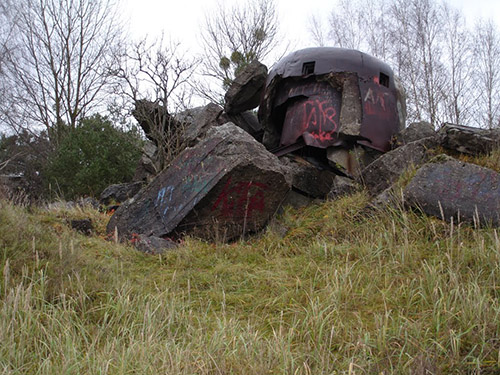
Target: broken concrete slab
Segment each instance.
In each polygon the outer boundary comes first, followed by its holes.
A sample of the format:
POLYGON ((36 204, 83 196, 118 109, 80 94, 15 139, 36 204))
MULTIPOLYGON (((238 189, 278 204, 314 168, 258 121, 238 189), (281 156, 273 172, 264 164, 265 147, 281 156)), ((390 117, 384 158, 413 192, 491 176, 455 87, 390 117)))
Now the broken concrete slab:
POLYGON ((276 211, 290 187, 279 160, 248 134, 233 124, 229 123, 221 126, 209 129, 206 138, 194 147, 184 150, 172 163, 170 167, 159 174, 152 183, 135 196, 133 201, 119 207, 108 224, 107 231, 112 232, 117 228, 120 238, 129 238, 134 233, 160 237, 168 235, 180 236, 184 234, 188 234, 207 239, 222 238, 229 240, 250 232, 259 231, 276 211))
POLYGON ((158 148, 152 141, 146 140, 142 148, 142 154, 140 159, 136 167, 134 174, 133 181, 140 181, 148 183, 151 181, 158 172, 160 168, 160 164, 158 160, 158 148))
POLYGON ((222 107, 214 103, 210 103, 205 106, 187 110, 180 113, 175 117, 178 122, 182 124, 183 131, 182 140, 190 147, 194 146, 197 143, 204 138, 208 130, 212 127, 220 124, 218 120, 223 110, 222 107))
POLYGON ((143 186, 142 180, 137 182, 126 183, 118 184, 114 184, 109 186, 101 193, 99 201, 102 205, 108 205, 112 203, 118 204, 124 202, 138 193, 143 186))
POLYGON ((332 186, 328 195, 328 199, 334 200, 346 195, 352 194, 354 192, 360 189, 360 185, 355 181, 349 178, 341 176, 336 176, 333 182, 332 186))
POLYGON ((500 145, 500 130, 496 129, 490 130, 477 128, 466 126, 447 123, 444 123, 438 133, 442 147, 461 153, 475 156, 488 153, 500 145))
POLYGON ((396 208, 397 207, 402 207, 403 195, 401 187, 396 187, 394 184, 380 193, 375 197, 371 200, 366 208, 368 210, 381 210, 390 207, 396 208))
POLYGON ((233 123, 254 137, 257 141, 262 142, 263 129, 257 118, 256 114, 250 111, 246 111, 238 114, 230 114, 224 113, 220 116, 219 121, 221 125, 228 122, 232 122, 233 123))
POLYGON ((438 142, 434 137, 430 137, 414 142, 413 142, 382 155, 362 170, 360 180, 368 189, 373 196, 377 195, 397 181, 398 177, 411 166, 419 166, 429 160, 430 156, 429 150, 437 146, 438 142))
POLYGON ((288 154, 280 159, 283 164, 286 168, 287 174, 289 175, 292 182, 292 186, 294 190, 308 197, 313 198, 325 199, 329 193, 336 175, 331 171, 323 169, 319 169, 306 160, 298 156, 292 154, 288 154))
POLYGON ((236 114, 255 108, 259 105, 267 77, 267 67, 255 59, 243 69, 240 74, 236 76, 233 82, 226 93, 225 98, 225 111, 229 114, 236 114))
POLYGON ((148 183, 152 180, 157 173, 159 168, 153 159, 150 158, 145 155, 142 155, 136 167, 134 174, 133 180, 148 183))
POLYGON ((168 112, 167 108, 161 105, 157 102, 153 102, 148 100, 135 100, 135 107, 132 114, 137 121, 139 125, 143 130, 147 138, 153 142, 157 146, 159 144, 163 134, 175 135, 180 133, 180 128, 181 124, 168 112))
POLYGON ((425 121, 412 123, 395 136, 393 144, 397 147, 422 139, 432 137, 436 137, 437 134, 434 128, 430 123, 425 121))
POLYGON ((421 209, 425 213, 449 221, 453 218, 455 222, 460 221, 476 222, 478 224, 492 225, 496 226, 500 225, 500 174, 490 169, 459 161, 444 155, 440 155, 420 168, 404 190, 405 202, 408 206, 421 209))
POLYGON ((363 168, 373 161, 375 159, 371 154, 379 151, 372 150, 370 153, 366 152, 364 148, 360 146, 351 147, 350 149, 342 145, 337 147, 329 147, 327 150, 327 157, 329 165, 336 170, 338 174, 354 178, 359 177, 363 168))
POLYGON ((292 190, 290 190, 286 195, 284 200, 281 206, 283 208, 287 206, 290 206, 294 208, 300 208, 305 207, 313 203, 314 199, 310 197, 306 196, 299 192, 292 190))

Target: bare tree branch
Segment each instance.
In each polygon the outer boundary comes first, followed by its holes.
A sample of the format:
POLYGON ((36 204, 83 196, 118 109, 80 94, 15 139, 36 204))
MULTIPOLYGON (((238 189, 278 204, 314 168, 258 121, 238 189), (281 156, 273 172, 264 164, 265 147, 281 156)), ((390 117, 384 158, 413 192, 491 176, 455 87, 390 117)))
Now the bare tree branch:
POLYGON ((104 99, 104 87, 110 83, 108 72, 114 47, 121 37, 121 30, 118 24, 113 0, 98 0, 94 1, 76 0, 20 0, 13 5, 20 20, 14 26, 17 37, 17 49, 10 57, 8 64, 9 78, 13 86, 11 108, 17 122, 10 125, 15 126, 22 125, 19 120, 28 121, 26 127, 42 125, 54 143, 58 142, 66 127, 74 128, 80 119, 99 106, 104 99))
POLYGON ((211 13, 206 15, 205 21, 200 36, 204 47, 202 65, 204 76, 212 79, 220 87, 212 90, 206 84, 196 90, 199 95, 216 102, 222 102, 223 89, 227 89, 238 72, 251 61, 264 59, 279 46, 279 21, 274 0, 253 0, 244 5, 229 5, 225 3, 219 2, 217 8, 211 13))
POLYGON ((191 92, 189 83, 199 61, 187 58, 185 54, 181 52, 179 43, 167 42, 162 37, 150 43, 145 39, 127 46, 121 55, 113 73, 118 80, 115 88, 117 93, 128 98, 129 111, 133 114, 146 134, 158 147, 160 151, 159 160, 161 169, 167 165, 185 146, 183 142, 182 126, 170 114, 186 109, 191 92))

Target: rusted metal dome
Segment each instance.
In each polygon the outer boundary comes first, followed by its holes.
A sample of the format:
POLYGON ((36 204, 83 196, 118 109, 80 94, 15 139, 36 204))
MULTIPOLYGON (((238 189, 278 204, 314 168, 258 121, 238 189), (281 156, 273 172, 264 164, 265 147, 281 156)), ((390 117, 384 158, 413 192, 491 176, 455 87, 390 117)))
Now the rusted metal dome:
POLYGON ((259 112, 259 118, 264 127, 264 144, 271 149, 296 147, 300 144, 321 148, 357 143, 383 152, 389 150, 391 137, 404 126, 405 116, 405 103, 403 91, 391 68, 384 62, 374 57, 356 50, 328 47, 302 49, 292 53, 282 59, 270 70, 259 112))

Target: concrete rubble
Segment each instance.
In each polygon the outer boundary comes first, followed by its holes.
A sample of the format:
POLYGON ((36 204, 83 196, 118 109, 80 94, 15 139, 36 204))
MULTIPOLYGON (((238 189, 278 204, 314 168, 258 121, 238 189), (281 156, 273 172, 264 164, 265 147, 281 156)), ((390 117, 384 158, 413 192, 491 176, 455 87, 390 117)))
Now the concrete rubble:
POLYGON ((234 80, 225 95, 225 112, 229 114, 238 114, 255 108, 260 104, 261 97, 266 81, 268 72, 267 67, 258 61, 254 60, 246 66, 234 80))
POLYGON ((430 151, 438 145, 438 143, 435 138, 431 137, 409 143, 383 155, 367 166, 362 172, 360 177, 360 181, 370 192, 374 196, 380 193, 391 186, 409 167, 417 167, 423 164, 430 159, 431 155, 430 151))
POLYGON ((99 201, 101 205, 107 206, 111 204, 120 204, 133 197, 140 191, 143 186, 143 181, 139 181, 135 182, 118 184, 114 184, 109 186, 101 193, 99 201))
POLYGON ((413 208, 421 209, 424 213, 449 221, 453 219, 456 223, 460 221, 472 222, 482 225, 491 225, 496 226, 500 225, 500 174, 490 169, 459 161, 442 154, 420 168, 405 188, 403 194, 406 205, 413 208))
POLYGON ((467 126, 445 123, 438 132, 440 139, 441 146, 447 149, 461 153, 474 156, 485 154, 491 151, 500 145, 500 129, 491 130, 475 128, 467 126))
POLYGON ((249 232, 261 230, 279 207, 290 187, 285 177, 285 172, 279 160, 248 134, 233 124, 229 123, 209 130, 206 139, 191 148, 186 149, 172 162, 171 166, 160 173, 154 181, 136 195, 133 201, 120 206, 108 224, 108 233, 117 229, 120 237, 129 239, 134 233, 159 237, 172 236, 177 237, 187 234, 207 239, 217 238, 230 240, 249 232))
POLYGON ((177 243, 169 239, 166 239, 154 236, 147 236, 140 234, 132 236, 131 241, 135 248, 140 251, 144 253, 154 255, 163 253, 167 251, 172 250, 178 247, 177 243))
MULTIPOLYGON (((142 252, 160 253, 175 246, 175 239, 190 235, 209 240, 230 240, 261 230, 283 205, 303 206, 319 200, 336 199, 365 187, 374 198, 371 207, 379 208, 405 200, 406 206, 447 220, 454 218, 498 225, 500 181, 496 172, 447 158, 433 159, 441 147, 453 153, 477 155, 490 151, 499 145, 500 133, 445 123, 437 133, 429 123, 420 122, 404 127, 406 108, 404 92, 397 78, 385 64, 364 54, 357 73, 344 61, 334 68, 319 58, 313 63, 308 59, 319 50, 312 49, 287 59, 267 73, 267 68, 258 62, 250 63, 234 81, 227 93, 225 108, 213 103, 170 116, 171 123, 183 129, 182 138, 187 147, 142 190, 118 208, 107 227, 110 233, 117 231, 120 238, 131 240, 142 252), (406 187, 396 184, 409 167, 417 171, 406 187), (258 118, 251 110, 260 104, 258 118), (497 207, 491 211, 483 207, 497 207)), ((318 54, 322 58, 345 53, 357 65, 360 54, 349 50, 329 49, 318 54)), ((143 104, 151 116, 168 116, 156 107, 143 104)), ((151 147, 149 158, 154 165, 154 153, 151 147)))
POLYGON ((429 123, 425 121, 410 123, 408 126, 395 136, 393 143, 393 148, 394 146, 398 147, 413 142, 417 141, 424 138, 434 137, 438 136, 433 126, 429 123))

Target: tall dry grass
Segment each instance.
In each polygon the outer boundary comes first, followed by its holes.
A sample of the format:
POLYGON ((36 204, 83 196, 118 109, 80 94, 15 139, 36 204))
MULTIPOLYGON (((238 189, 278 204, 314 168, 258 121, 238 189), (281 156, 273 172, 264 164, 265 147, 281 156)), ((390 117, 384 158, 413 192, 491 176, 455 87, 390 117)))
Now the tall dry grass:
POLYGON ((6 374, 409 374, 496 374, 500 372, 500 328, 499 324, 500 242, 498 231, 492 228, 480 229, 461 223, 448 224, 434 218, 396 208, 370 212, 364 208, 369 199, 363 192, 340 200, 298 210, 287 209, 266 233, 232 244, 209 244, 188 238, 180 249, 158 256, 146 256, 124 245, 116 245, 104 239, 105 216, 89 209, 32 211, 0 202, 0 250, 1 254, 0 323, 0 372, 6 374), (73 233, 66 223, 69 218, 92 216, 97 231, 89 238, 73 233))

